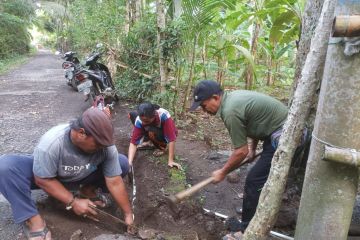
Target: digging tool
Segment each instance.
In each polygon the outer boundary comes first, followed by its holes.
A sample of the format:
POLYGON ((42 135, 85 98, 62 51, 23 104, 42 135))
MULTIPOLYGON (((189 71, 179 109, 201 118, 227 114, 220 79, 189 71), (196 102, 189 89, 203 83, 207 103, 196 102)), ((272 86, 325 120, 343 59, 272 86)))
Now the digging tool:
POLYGON ((212 182, 213 182, 214 178, 212 177, 210 177, 198 183, 193 186, 178 193, 174 195, 169 196, 169 199, 174 203, 178 203, 185 199, 185 198, 189 197, 193 195, 200 190, 212 182))
MULTIPOLYGON (((193 195, 200 190, 209 184, 213 182, 214 178, 212 177, 210 177, 198 183, 193 186, 178 193, 174 195, 169 196, 168 199, 169 199, 171 203, 178 203, 189 197, 193 195)), ((254 156, 255 157, 244 159, 244 160, 240 165, 239 167, 245 164, 246 163, 250 162, 259 156, 262 152, 262 151, 258 153, 254 156)))
POLYGON ((121 224, 131 228, 131 229, 134 234, 139 232, 139 228, 136 227, 132 225, 129 225, 124 221, 113 215, 108 213, 105 211, 100 209, 95 206, 90 206, 91 208, 95 210, 98 214, 96 217, 89 217, 88 215, 88 218, 104 225, 115 231, 119 231, 117 224, 121 224))
POLYGON ((113 220, 111 221, 116 223, 114 224, 120 223, 124 225, 129 226, 126 222, 106 212, 96 207, 92 206, 89 206, 93 209, 98 213, 99 217, 100 218, 104 218, 113 220))
POLYGON ((154 239, 157 235, 163 233, 160 231, 155 229, 149 228, 142 228, 144 227, 139 228, 132 225, 129 225, 124 221, 115 216, 112 215, 96 207, 90 206, 99 214, 95 217, 97 218, 93 218, 87 217, 106 226, 111 228, 112 230, 119 231, 117 228, 117 224, 122 224, 128 227, 132 228, 133 232, 132 235, 136 235, 140 237, 142 239, 154 239))

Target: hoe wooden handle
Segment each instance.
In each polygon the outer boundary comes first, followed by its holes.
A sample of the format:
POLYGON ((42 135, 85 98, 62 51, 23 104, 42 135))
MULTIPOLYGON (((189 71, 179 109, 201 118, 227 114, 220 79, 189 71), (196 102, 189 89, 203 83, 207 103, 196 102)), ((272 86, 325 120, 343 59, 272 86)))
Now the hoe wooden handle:
POLYGON ((193 195, 200 190, 212 182, 213 182, 214 178, 212 177, 210 177, 198 183, 193 186, 178 193, 169 197, 172 202, 175 203, 181 202, 184 199, 193 195))
MULTIPOLYGON (((198 183, 193 186, 178 193, 169 197, 172 203, 178 203, 185 199, 185 198, 189 197, 193 195, 200 190, 209 184, 213 182, 214 178, 212 177, 210 177, 198 183)), ((239 166, 239 167, 245 164, 246 163, 251 161, 258 157, 262 152, 262 151, 258 153, 255 156, 250 159, 244 159, 244 160, 239 166)))

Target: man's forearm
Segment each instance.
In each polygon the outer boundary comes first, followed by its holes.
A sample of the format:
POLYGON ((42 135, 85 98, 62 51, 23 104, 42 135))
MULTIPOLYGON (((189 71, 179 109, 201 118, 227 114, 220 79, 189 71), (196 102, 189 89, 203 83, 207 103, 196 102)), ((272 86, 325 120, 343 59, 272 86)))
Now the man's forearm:
POLYGON ((65 188, 63 184, 55 178, 40 178, 35 176, 35 181, 37 185, 51 196, 64 203, 64 204, 68 204, 73 198, 73 194, 65 188))
POLYGON ((119 176, 110 178, 105 177, 106 181, 106 185, 118 206, 123 210, 124 214, 132 214, 132 211, 131 206, 129 200, 128 194, 126 190, 125 185, 121 177, 119 176))
POLYGON ((168 152, 169 150, 168 159, 168 163, 170 163, 174 162, 175 150, 175 141, 171 142, 169 144, 169 148, 168 152))
POLYGON ((227 174, 234 170, 240 166, 243 160, 244 160, 248 153, 248 146, 246 145, 243 146, 237 149, 235 149, 222 169, 225 174, 227 174))
POLYGON ((133 159, 134 161, 135 154, 137 150, 137 146, 135 144, 131 143, 130 144, 128 152, 128 156, 129 164, 132 165, 133 159))
POLYGON ((255 139, 250 139, 250 142, 248 144, 249 151, 255 152, 257 147, 258 143, 259 140, 255 139))

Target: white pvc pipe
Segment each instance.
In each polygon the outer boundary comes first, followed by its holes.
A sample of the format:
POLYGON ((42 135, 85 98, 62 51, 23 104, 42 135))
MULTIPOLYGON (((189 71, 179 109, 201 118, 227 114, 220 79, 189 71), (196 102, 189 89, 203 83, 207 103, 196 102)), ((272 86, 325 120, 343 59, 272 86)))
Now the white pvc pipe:
POLYGON ((133 215, 133 219, 135 219, 134 211, 135 207, 136 193, 135 177, 134 169, 132 165, 131 167, 132 174, 131 172, 132 176, 133 174, 132 179, 133 192, 132 197, 132 205, 133 215))
MULTIPOLYGON (((274 231, 270 231, 270 235, 283 239, 290 240, 294 240, 294 238, 274 231)), ((220 218, 226 219, 229 217, 225 215, 220 213, 216 212, 203 208, 204 211, 208 213, 210 212, 215 214, 215 216, 222 217, 220 218)))

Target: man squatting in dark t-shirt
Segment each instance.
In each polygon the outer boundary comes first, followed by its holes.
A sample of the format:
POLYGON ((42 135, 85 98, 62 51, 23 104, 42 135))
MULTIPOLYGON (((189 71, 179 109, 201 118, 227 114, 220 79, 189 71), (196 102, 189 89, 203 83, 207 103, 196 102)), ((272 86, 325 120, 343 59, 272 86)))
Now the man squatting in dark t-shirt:
POLYGON ((88 199, 97 196, 94 191, 98 187, 110 192, 116 203, 124 211, 125 222, 129 225, 133 225, 133 215, 127 192, 122 178, 126 175, 129 169, 127 158, 118 152, 114 142, 112 122, 106 114, 97 108, 90 108, 83 113, 82 117, 67 124, 59 125, 51 129, 42 136, 32 155, 4 155, 0 157, 0 191, 11 204, 14 219, 16 223, 24 223, 24 229, 28 239, 51 239, 51 234, 46 226, 45 222, 38 212, 35 203, 31 198, 31 190, 40 188, 56 199, 65 204, 67 210, 73 210, 77 215, 88 216, 96 215, 96 211, 91 207, 103 204, 100 197, 97 202, 88 199), (80 192, 84 198, 77 198, 69 189, 81 185, 80 192))

